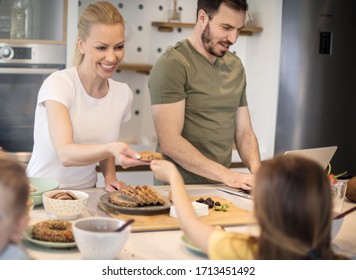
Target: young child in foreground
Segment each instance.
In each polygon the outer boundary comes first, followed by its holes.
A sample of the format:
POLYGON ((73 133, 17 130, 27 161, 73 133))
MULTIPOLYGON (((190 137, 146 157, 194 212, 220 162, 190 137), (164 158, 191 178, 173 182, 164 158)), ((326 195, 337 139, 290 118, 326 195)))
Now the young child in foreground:
POLYGON ((29 195, 29 184, 25 170, 17 161, 6 157, 0 153, 0 260, 22 260, 29 259, 28 255, 18 246, 21 236, 21 234, 26 227, 29 219, 27 209, 27 203, 29 195))
POLYGON ((297 259, 337 259, 345 257, 335 255, 331 248, 332 202, 330 184, 324 171, 317 163, 305 158, 284 155, 276 157, 263 163, 256 176, 256 182, 253 190, 254 202, 254 213, 260 228, 260 237, 228 231, 219 230, 200 221, 196 215, 191 205, 191 201, 187 194, 183 180, 175 166, 169 161, 151 161, 151 168, 158 179, 169 183, 171 187, 171 194, 178 216, 181 227, 188 237, 212 259, 297 259))

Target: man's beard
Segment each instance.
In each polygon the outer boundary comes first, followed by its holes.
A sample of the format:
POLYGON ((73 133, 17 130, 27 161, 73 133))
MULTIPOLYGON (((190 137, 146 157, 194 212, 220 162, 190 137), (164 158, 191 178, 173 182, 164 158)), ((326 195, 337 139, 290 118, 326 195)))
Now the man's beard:
MULTIPOLYGON (((210 24, 208 23, 202 33, 201 38, 203 45, 206 51, 212 55, 218 57, 223 57, 226 53, 226 51, 222 51, 218 52, 214 50, 213 39, 213 37, 210 30, 210 24)), ((231 43, 229 42, 227 43, 231 45, 231 43)), ((217 42, 216 45, 218 44, 217 42)))

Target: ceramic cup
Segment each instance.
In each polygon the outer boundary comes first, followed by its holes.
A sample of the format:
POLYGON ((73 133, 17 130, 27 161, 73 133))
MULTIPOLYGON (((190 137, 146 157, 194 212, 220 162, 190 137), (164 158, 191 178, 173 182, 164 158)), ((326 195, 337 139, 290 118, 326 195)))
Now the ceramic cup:
POLYGON ((93 217, 81 219, 73 223, 72 227, 76 244, 84 259, 103 260, 117 259, 124 246, 125 245, 131 231, 131 226, 126 227, 123 231, 115 232, 114 230, 118 228, 125 223, 125 221, 112 218, 100 217, 93 217))

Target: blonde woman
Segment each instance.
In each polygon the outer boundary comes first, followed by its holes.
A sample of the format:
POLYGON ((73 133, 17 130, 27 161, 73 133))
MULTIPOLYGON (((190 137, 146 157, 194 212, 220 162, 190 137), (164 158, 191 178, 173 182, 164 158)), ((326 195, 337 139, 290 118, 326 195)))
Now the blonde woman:
POLYGON ((124 56, 125 42, 125 30, 124 19, 116 8, 110 2, 95 2, 87 6, 80 18, 78 26, 78 34, 76 50, 75 67, 55 72, 45 80, 39 92, 36 111, 34 133, 34 149, 27 170, 28 176, 47 177, 59 180, 61 188, 81 189, 95 186, 97 181, 96 166, 98 162, 103 173, 107 190, 113 190, 112 186, 119 187, 123 184, 115 176, 115 160, 125 168, 133 166, 147 164, 139 160, 139 154, 131 149, 126 144, 119 141, 121 123, 128 121, 131 117, 132 92, 127 84, 111 80, 124 56))

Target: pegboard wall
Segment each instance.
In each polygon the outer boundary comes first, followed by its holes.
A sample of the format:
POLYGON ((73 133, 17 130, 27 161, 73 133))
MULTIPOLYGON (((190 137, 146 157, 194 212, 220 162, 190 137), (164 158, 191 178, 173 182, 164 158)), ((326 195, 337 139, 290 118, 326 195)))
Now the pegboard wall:
MULTIPOLYGON (((168 21, 168 11, 173 9, 173 0, 118 0, 116 1, 111 1, 119 10, 126 22, 125 26, 126 30, 126 39, 124 63, 153 64, 160 55, 165 51, 167 47, 173 45, 178 41, 187 38, 192 32, 192 28, 174 28, 173 32, 159 32, 157 28, 151 25, 152 21, 168 21)), ((155 145, 157 141, 151 113, 149 92, 147 83, 149 76, 132 71, 121 71, 112 78, 127 83, 134 93, 133 112, 132 119, 127 123, 122 126, 121 133, 122 140, 131 143, 155 145)), ((194 23, 196 20, 196 0, 178 0, 178 10, 181 14, 181 22, 188 23, 194 23)), ((239 44, 235 44, 231 50, 236 53, 243 59, 244 43, 245 38, 239 38, 239 44)), ((96 1, 79 0, 78 17, 79 17, 84 8, 90 3, 96 1)))

